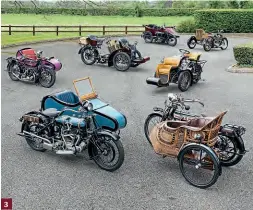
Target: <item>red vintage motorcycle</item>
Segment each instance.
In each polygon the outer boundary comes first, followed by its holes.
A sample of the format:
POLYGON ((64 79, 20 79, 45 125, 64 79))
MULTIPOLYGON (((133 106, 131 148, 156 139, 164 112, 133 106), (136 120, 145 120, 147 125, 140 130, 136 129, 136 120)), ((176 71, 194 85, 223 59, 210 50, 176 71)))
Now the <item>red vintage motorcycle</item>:
POLYGON ((149 24, 147 25, 143 25, 144 28, 145 26, 145 30, 141 36, 142 37, 143 37, 146 43, 149 43, 156 42, 168 44, 170 46, 175 46, 177 43, 177 38, 181 37, 175 33, 175 26, 171 26, 167 27, 165 25, 161 26, 162 27, 153 24, 149 24))

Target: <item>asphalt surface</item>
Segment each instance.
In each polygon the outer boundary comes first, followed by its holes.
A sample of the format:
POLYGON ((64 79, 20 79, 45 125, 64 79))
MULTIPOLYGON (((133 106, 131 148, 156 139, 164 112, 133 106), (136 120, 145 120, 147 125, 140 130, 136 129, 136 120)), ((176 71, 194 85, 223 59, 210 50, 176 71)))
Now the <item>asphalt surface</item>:
POLYGON ((253 99, 252 85, 253 74, 235 74, 224 71, 227 67, 235 63, 232 46, 249 41, 249 38, 229 38, 229 46, 227 50, 214 49, 206 53, 200 45, 193 50, 202 52, 202 59, 207 60, 202 76, 205 80, 193 86, 186 92, 181 94, 187 98, 199 98, 205 103, 205 107, 201 109, 200 105, 191 105, 192 112, 205 113, 211 116, 215 116, 222 111, 229 110, 222 123, 234 123, 243 125, 248 129, 243 137, 246 149, 251 150, 244 157, 240 163, 230 168, 223 168, 223 174, 219 178, 216 184, 205 190, 198 189, 188 184, 181 175, 177 159, 163 158, 155 154, 147 142, 143 130, 144 121, 155 105, 163 107, 163 103, 167 96, 168 92, 181 93, 175 84, 168 87, 158 88, 146 84, 146 78, 153 75, 157 65, 163 56, 171 56, 179 53, 178 48, 188 49, 186 43, 188 36, 181 36, 176 47, 172 47, 156 44, 147 44, 139 37, 129 37, 130 41, 138 40, 138 50, 145 56, 151 56, 151 61, 125 72, 119 72, 115 68, 97 64, 90 66, 83 64, 78 53, 79 47, 77 43, 71 42, 59 42, 29 46, 39 50, 43 50, 45 56, 56 56, 63 64, 62 70, 57 73, 57 79, 55 85, 49 89, 20 82, 11 81, 6 71, 3 71, 6 67, 6 57, 15 56, 16 50, 23 47, 4 49, 1 56, 2 61, 2 197, 11 197, 13 201, 13 209, 27 209, 31 210, 44 209, 113 209, 117 210, 122 209, 206 209, 228 209, 232 210, 245 209, 252 209, 253 201, 253 157, 252 153, 253 145, 252 139, 253 133, 252 126, 253 113, 252 109, 253 99), (33 109, 39 109, 41 97, 56 91, 68 89, 73 89, 72 80, 87 76, 91 76, 94 86, 100 97, 127 116, 128 125, 121 133, 121 138, 125 151, 125 161, 120 169, 112 173, 101 170, 93 161, 87 161, 80 157, 73 157, 59 156, 51 152, 40 153, 32 150, 23 139, 15 134, 20 131, 21 124, 18 120, 21 115, 33 109))

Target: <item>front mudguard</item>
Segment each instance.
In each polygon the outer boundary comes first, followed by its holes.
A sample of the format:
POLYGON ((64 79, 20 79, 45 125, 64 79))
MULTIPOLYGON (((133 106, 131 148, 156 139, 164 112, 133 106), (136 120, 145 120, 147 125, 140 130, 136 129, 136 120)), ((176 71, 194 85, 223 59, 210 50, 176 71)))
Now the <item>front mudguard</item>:
POLYGON ((12 64, 18 64, 18 60, 17 59, 12 57, 9 57, 6 59, 7 63, 7 71, 11 71, 10 70, 9 66, 12 64))
MULTIPOLYGON (((121 137, 117 134, 107 130, 105 130, 97 132, 97 135, 106 135, 110 136, 113 140, 114 141, 118 141, 120 138, 121 137)), ((92 153, 92 147, 94 146, 93 143, 89 143, 88 146, 88 153, 91 160, 93 158, 92 153)))
POLYGON ((193 146, 191 145, 197 146, 201 148, 205 148, 206 150, 212 154, 212 155, 216 160, 218 164, 219 170, 219 175, 223 174, 222 173, 222 167, 220 163, 220 161, 217 155, 214 151, 214 150, 207 146, 203 144, 194 143, 191 143, 184 145, 182 149, 180 151, 177 157, 178 162, 179 160, 179 158, 184 150, 188 148, 186 147, 193 146))

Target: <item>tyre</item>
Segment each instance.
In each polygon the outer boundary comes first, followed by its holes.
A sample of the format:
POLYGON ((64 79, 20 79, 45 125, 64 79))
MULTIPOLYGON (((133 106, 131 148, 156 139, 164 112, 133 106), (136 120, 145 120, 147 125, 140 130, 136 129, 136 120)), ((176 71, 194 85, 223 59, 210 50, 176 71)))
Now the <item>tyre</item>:
MULTIPOLYGON (((32 149, 36 151, 44 152, 47 150, 45 149, 44 149, 42 144, 43 142, 43 141, 37 138, 25 137, 27 143, 32 149)), ((42 129, 42 125, 35 123, 24 123, 24 127, 23 131, 32 132, 30 133, 36 134, 38 130, 42 129)), ((43 137, 47 138, 47 134, 45 129, 44 134, 42 134, 42 138, 43 137)))
POLYGON ((56 80, 56 74, 55 70, 54 70, 50 68, 44 68, 46 67, 42 68, 41 73, 39 78, 39 82, 41 85, 42 86, 46 88, 49 88, 53 86, 56 80))
POLYGON ((152 33, 150 32, 149 32, 145 34, 144 37, 144 41, 147 43, 152 43, 153 39, 152 33))
POLYGON ((94 161, 101 169, 112 172, 120 168, 124 161, 124 149, 122 144, 120 140, 115 140, 109 135, 102 134, 98 135, 98 140, 96 140, 96 146, 92 145, 91 154, 94 161), (103 158, 108 159, 110 160, 103 160, 103 158))
POLYGON ((205 39, 205 43, 203 45, 204 50, 208 52, 209 51, 211 50, 212 46, 212 40, 211 39, 207 39, 206 41, 205 39))
POLYGON ((11 80, 16 81, 20 80, 14 75, 14 74, 18 75, 19 73, 19 68, 18 64, 12 63, 10 64, 8 64, 7 69, 8 70, 8 74, 11 80))
POLYGON ((118 52, 114 55, 113 60, 113 64, 115 68, 119 71, 126 71, 130 68, 131 64, 131 59, 129 55, 127 53, 123 52, 118 52))
POLYGON ((81 53, 81 59, 83 62, 84 63, 87 65, 92 65, 96 62, 98 54, 97 51, 86 47, 86 48, 83 49, 81 53))
POLYGON ((222 45, 221 49, 223 50, 227 49, 228 45, 228 41, 227 38, 223 38, 222 41, 222 45), (224 45, 223 46, 223 44, 224 44, 224 45))
POLYGON ((169 37, 167 40, 167 44, 170 46, 176 46, 177 42, 177 38, 175 37, 169 37))
POLYGON ((197 43, 197 41, 195 37, 191 37, 187 42, 188 47, 191 49, 195 48, 195 47, 197 43))
POLYGON ((209 150, 204 147, 200 145, 190 145, 183 148, 178 157, 180 170, 182 174, 186 180, 188 182, 192 185, 199 188, 207 188, 215 184, 221 172, 221 170, 219 160, 216 155, 209 150))
POLYGON ((222 166, 227 166, 225 167, 233 166, 240 162, 243 157, 243 155, 237 155, 243 153, 242 149, 241 148, 236 140, 236 139, 237 138, 220 135, 219 134, 219 139, 215 145, 215 148, 218 149, 219 153, 219 159, 222 166))
POLYGON ((183 92, 187 91, 191 84, 192 77, 190 72, 188 71, 182 71, 179 76, 178 81, 178 88, 183 92))
POLYGON ((144 125, 144 131, 146 138, 151 146, 152 146, 152 144, 150 140, 149 135, 154 126, 160 122, 162 122, 162 114, 158 113, 153 113, 149 115, 146 119, 144 125))

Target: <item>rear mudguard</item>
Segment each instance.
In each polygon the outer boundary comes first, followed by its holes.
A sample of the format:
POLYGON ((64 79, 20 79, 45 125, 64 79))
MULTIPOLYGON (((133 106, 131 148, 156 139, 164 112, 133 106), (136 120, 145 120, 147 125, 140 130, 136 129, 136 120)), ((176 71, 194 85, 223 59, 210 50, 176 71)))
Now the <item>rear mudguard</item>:
MULTIPOLYGON (((105 130, 97 132, 98 135, 107 135, 111 137, 114 141, 118 141, 120 138, 120 136, 115 133, 112 132, 107 130, 105 130)), ((92 147, 94 146, 93 143, 89 143, 88 146, 88 153, 91 160, 93 158, 92 153, 92 147)))
POLYGON ((242 150, 242 152, 243 152, 247 151, 245 149, 244 142, 241 136, 238 135, 233 128, 224 126, 221 126, 219 133, 219 135, 225 136, 230 138, 234 138, 237 143, 240 150, 242 150))
POLYGON ((204 148, 209 152, 211 153, 214 158, 215 158, 218 163, 219 171, 219 175, 223 174, 222 173, 222 169, 219 158, 218 157, 214 151, 209 147, 203 144, 194 143, 190 143, 188 144, 187 144, 184 146, 183 147, 180 151, 177 157, 178 161, 179 159, 179 158, 184 150, 188 148, 187 147, 194 145, 199 147, 204 148))

